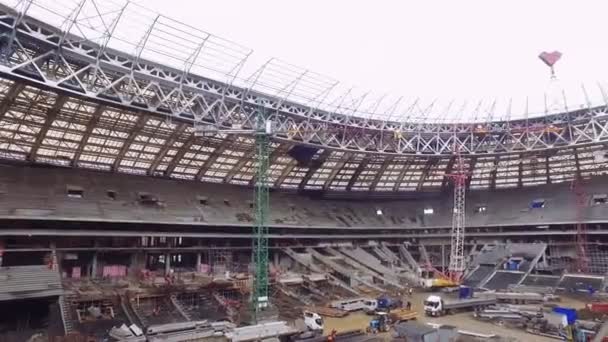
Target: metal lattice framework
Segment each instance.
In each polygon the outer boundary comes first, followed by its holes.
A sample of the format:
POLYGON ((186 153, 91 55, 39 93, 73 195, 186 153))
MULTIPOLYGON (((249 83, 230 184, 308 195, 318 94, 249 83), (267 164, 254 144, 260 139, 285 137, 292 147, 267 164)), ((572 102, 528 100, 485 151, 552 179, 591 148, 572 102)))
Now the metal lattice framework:
MULTIPOLYGON (((234 124, 247 128, 255 128, 255 114, 262 107, 276 124, 280 134, 269 143, 269 181, 274 187, 285 189, 353 191, 419 191, 438 190, 447 186, 444 176, 454 168, 453 146, 457 147, 470 174, 467 187, 489 189, 535 185, 572 180, 576 174, 586 177, 606 172, 604 145, 608 137, 608 112, 605 106, 591 106, 542 117, 514 120, 450 124, 403 120, 355 115, 360 102, 347 97, 328 103, 324 98, 336 83, 275 60, 270 61, 246 79, 237 75, 250 51, 207 34, 171 23, 161 16, 151 21, 129 55, 113 48, 122 46, 121 20, 131 5, 100 13, 96 18, 82 14, 92 0, 84 1, 63 19, 63 25, 49 25, 27 16, 51 1, 37 0, 14 8, 0 5, 0 30, 2 46, 0 64, 0 151, 2 158, 102 170, 254 186, 255 162, 254 138, 219 134, 212 138, 196 137, 194 127, 203 123, 232 128, 234 124), (309 164, 300 164, 285 154, 294 144, 306 144, 319 148, 309 164), (182 39, 167 51, 159 45, 169 33, 182 39), (229 61, 218 66, 203 68, 210 61, 229 61), (290 81, 272 82, 278 73, 290 81), (91 39, 89 26, 101 27, 91 39), (173 52, 180 57, 175 61, 168 56, 173 52), (314 88, 310 96, 303 89, 314 88), (168 64, 153 62, 164 58, 168 64)), ((425 115, 426 111, 413 106, 411 118, 425 115)))
POLYGON ((254 204, 255 220, 253 246, 253 259, 255 270, 255 274, 252 295, 252 299, 255 319, 256 323, 260 312, 269 305, 269 294, 268 289, 269 285, 268 248, 268 242, 269 228, 268 224, 269 206, 269 184, 267 175, 269 170, 269 154, 268 149, 270 137, 265 131, 266 116, 264 112, 259 112, 255 136, 255 144, 256 170, 254 192, 254 204))
POLYGON ((466 268, 464 251, 465 239, 465 207, 466 181, 468 177, 468 173, 465 169, 460 153, 456 152, 456 165, 453 173, 446 175, 453 181, 454 189, 452 226, 450 236, 451 240, 450 247, 450 255, 448 271, 449 277, 456 282, 459 283, 466 268))

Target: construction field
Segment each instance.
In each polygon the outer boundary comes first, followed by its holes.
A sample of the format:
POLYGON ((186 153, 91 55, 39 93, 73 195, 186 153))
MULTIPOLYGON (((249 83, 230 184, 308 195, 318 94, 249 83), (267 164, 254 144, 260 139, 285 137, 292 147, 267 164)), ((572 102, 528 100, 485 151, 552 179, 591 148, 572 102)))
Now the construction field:
MULTIPOLYGON (((418 313, 417 321, 424 323, 429 323, 454 326, 461 330, 464 330, 481 335, 493 335, 497 336, 492 340, 511 341, 519 341, 523 342, 530 341, 546 342, 555 341, 553 338, 535 335, 516 329, 508 328, 501 325, 487 322, 483 322, 474 318, 472 312, 466 312, 456 313, 440 317, 426 317, 422 304, 424 300, 430 293, 426 292, 414 292, 411 297, 407 296, 403 300, 409 300, 413 303, 412 309, 418 313)), ((347 317, 337 318, 325 317, 325 325, 324 334, 329 335, 333 329, 339 332, 364 329, 369 325, 370 321, 373 317, 362 312, 350 313, 347 317)), ((563 298, 560 304, 570 307, 581 309, 585 306, 585 302, 578 299, 563 298)), ((377 334, 387 341, 392 341, 392 332, 377 334)), ((462 336, 461 341, 478 341, 489 340, 482 338, 466 337, 462 336)))

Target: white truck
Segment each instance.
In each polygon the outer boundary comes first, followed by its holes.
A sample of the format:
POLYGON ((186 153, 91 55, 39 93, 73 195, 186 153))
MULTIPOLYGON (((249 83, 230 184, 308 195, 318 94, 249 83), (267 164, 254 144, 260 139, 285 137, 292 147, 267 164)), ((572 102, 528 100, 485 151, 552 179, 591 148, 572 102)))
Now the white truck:
POLYGON ((497 303, 496 298, 475 298, 463 299, 445 300, 439 296, 430 294, 424 302, 424 311, 427 316, 441 316, 457 310, 474 310, 483 308, 497 303))
POLYGON ((320 331, 322 332, 324 326, 322 317, 318 314, 314 312, 308 311, 304 311, 304 322, 308 330, 313 331, 313 332, 320 331))

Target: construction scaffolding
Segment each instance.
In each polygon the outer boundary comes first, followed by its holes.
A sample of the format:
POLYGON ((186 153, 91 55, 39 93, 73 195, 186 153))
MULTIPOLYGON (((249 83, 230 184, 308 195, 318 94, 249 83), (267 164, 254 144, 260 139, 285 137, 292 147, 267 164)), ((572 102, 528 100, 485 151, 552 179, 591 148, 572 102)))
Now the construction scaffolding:
POLYGON ((586 259, 586 273, 604 275, 608 273, 608 246, 604 244, 595 243, 591 243, 587 242, 585 245, 586 259))

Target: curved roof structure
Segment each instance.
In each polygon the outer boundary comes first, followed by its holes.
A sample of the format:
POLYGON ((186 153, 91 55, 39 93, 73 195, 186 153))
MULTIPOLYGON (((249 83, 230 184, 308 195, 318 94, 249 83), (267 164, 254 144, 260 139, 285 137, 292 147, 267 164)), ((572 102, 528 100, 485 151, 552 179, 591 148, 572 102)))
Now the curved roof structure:
POLYGON ((437 190, 447 186, 446 174, 455 166, 454 150, 460 151, 471 174, 469 187, 492 189, 554 183, 606 172, 604 145, 608 137, 608 111, 605 105, 586 107, 543 116, 493 121, 491 115, 465 123, 426 123, 409 116, 399 119, 358 115, 353 105, 327 104, 324 97, 336 82, 272 60, 245 80, 237 74, 251 50, 157 16, 135 46, 135 53, 126 53, 129 42, 118 34, 121 14, 131 9, 111 2, 116 8, 106 11, 97 9, 97 18, 79 17, 87 2, 80 2, 71 14, 54 11, 50 0, 23 2, 24 8, 0 7, 0 30, 4 44, 0 61, 0 151, 2 158, 127 173, 246 185, 251 185, 254 172, 253 137, 219 134, 212 137, 199 136, 199 127, 254 127, 257 113, 264 111, 277 125, 278 133, 272 143, 270 181, 279 189, 354 191, 418 191, 437 190), (55 15, 57 20, 40 21, 28 16, 36 14, 36 8, 55 15), (169 49, 161 43, 174 36, 169 49))

